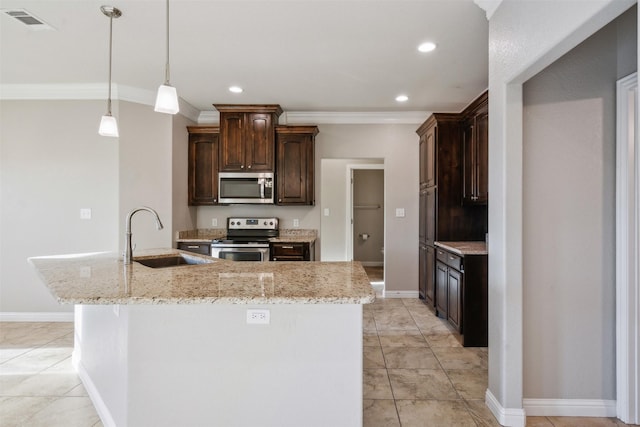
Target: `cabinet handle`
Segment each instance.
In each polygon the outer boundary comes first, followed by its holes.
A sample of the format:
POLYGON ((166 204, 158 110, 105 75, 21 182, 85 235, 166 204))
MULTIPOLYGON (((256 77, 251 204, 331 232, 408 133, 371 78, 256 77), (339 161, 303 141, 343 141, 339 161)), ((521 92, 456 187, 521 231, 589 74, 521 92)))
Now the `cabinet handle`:
POLYGON ((282 245, 284 246, 281 246, 281 248, 286 249, 293 249, 293 246, 286 245, 282 245))
POLYGON ((242 170, 244 167, 244 165, 239 166, 241 167, 242 170))
POLYGON ((282 199, 278 199, 278 202, 282 202, 282 199))
POLYGON ((195 245, 188 245, 187 248, 192 249, 197 249, 201 246, 195 245))
POLYGON ((248 165, 248 168, 251 168, 252 166, 253 165, 248 165))
POLYGON ((215 203, 217 203, 217 199, 214 198, 213 201, 215 203))
POLYGON ((438 254, 441 255, 444 253, 442 251, 438 251, 438 254))

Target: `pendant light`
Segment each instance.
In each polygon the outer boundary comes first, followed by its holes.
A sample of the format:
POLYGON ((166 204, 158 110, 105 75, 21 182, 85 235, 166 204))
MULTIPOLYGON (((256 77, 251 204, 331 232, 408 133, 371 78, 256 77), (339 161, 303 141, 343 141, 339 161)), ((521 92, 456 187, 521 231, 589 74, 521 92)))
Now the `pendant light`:
POLYGON ((123 14, 120 10, 111 6, 101 6, 102 13, 110 18, 109 37, 109 75, 107 109, 106 115, 102 116, 99 129, 99 134, 103 136, 114 137, 118 137, 119 135, 116 118, 112 116, 111 107, 111 85, 112 55, 112 28, 113 18, 118 18, 123 14))
POLYGON ((169 0, 166 0, 166 53, 165 76, 165 82, 159 87, 155 105, 155 111, 170 114, 176 114, 179 110, 179 103, 176 89, 170 85, 170 72, 169 49, 169 0))

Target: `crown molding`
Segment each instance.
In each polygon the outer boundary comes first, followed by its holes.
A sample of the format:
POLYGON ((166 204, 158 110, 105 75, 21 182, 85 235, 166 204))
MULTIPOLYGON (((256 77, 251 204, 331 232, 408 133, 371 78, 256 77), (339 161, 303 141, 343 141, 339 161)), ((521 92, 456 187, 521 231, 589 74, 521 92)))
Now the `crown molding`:
MULTIPOLYGON (((426 111, 383 112, 342 112, 320 111, 286 111, 280 116, 279 124, 285 125, 294 124, 411 124, 418 125, 424 122, 431 113, 426 111)), ((105 100, 108 92, 108 83, 79 83, 75 84, 0 84, 0 100, 105 100)), ((152 106, 155 106, 155 92, 125 85, 112 84, 112 99, 152 106)), ((212 124, 219 123, 219 111, 200 111, 180 98, 180 114, 199 124, 212 124)))
POLYGON ((504 0, 474 0, 474 3, 479 7, 485 11, 487 20, 491 20, 490 19, 502 2, 504 0))
MULTIPOLYGON (((418 125, 424 122, 431 113, 426 111, 394 112, 315 112, 293 111, 285 111, 279 118, 279 125, 310 124, 407 124, 418 125)), ((219 113, 216 111, 201 111, 197 121, 200 124, 215 124, 219 123, 219 113)))
MULTIPOLYGON (((79 83, 77 84, 0 84, 0 100, 105 100, 108 93, 108 83, 79 83)), ((112 99, 151 106, 155 106, 155 92, 125 85, 112 84, 112 99)), ((180 107, 180 114, 194 121, 198 121, 200 111, 182 99, 179 99, 180 107)))

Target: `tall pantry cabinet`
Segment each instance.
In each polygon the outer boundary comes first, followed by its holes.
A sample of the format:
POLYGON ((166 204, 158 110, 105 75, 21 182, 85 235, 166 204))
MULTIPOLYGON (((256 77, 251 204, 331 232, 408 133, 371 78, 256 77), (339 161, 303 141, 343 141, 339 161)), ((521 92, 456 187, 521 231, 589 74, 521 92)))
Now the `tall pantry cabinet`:
MULTIPOLYGON (((434 113, 415 131, 419 134, 420 178, 419 203, 419 295, 430 307, 435 307, 438 299, 436 284, 436 250, 434 245, 435 241, 484 241, 487 230, 487 214, 486 197, 470 200, 470 188, 464 182, 485 183, 487 179, 478 174, 486 173, 486 159, 484 165, 479 165, 477 159, 483 159, 482 155, 465 158, 465 154, 479 154, 479 148, 471 149, 471 136, 473 132, 486 131, 487 127, 482 125, 478 126, 474 120, 476 116, 472 113, 478 105, 486 107, 486 102, 478 101, 487 98, 486 92, 470 105, 468 109, 460 113, 434 113), (467 173, 474 173, 473 180, 464 174, 466 169, 467 173), (465 202, 465 195, 469 200, 465 202)), ((487 112, 481 108, 478 113, 487 112)))

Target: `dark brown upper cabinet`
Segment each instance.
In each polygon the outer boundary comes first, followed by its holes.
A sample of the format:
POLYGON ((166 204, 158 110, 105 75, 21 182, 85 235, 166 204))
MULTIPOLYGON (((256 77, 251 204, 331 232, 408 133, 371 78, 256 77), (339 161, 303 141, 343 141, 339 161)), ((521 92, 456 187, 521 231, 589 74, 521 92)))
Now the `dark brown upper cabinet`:
POLYGON ((488 93, 487 91, 470 104, 465 115, 463 138, 464 147, 463 149, 464 153, 463 204, 476 204, 480 205, 487 204, 488 200, 488 93))
POLYGON ((219 138, 219 126, 188 126, 189 137, 188 160, 188 205, 213 205, 217 204, 218 194, 218 160, 219 138))
POLYGON ((315 137, 318 132, 317 126, 276 126, 276 141, 277 163, 276 170, 277 189, 276 200, 278 205, 315 205, 314 166, 315 137))
POLYGON ((431 126, 426 131, 426 132, 420 135, 420 139, 419 146, 420 150, 419 155, 421 160, 420 165, 420 188, 431 187, 435 185, 435 144, 437 127, 431 126))
POLYGON ((279 116, 283 111, 279 105, 225 105, 213 104, 220 113, 220 135, 219 172, 274 172, 275 154, 275 128, 279 116))

